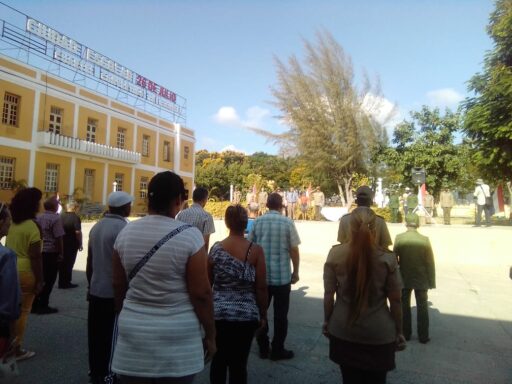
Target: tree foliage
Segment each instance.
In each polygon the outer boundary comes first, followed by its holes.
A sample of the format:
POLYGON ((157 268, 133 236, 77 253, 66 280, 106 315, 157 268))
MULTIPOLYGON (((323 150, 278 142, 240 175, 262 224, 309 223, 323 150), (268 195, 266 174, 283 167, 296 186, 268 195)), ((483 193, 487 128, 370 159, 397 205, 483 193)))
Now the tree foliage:
POLYGON ((319 179, 337 185, 339 193, 348 200, 352 199, 352 179, 355 172, 366 173, 373 150, 380 143, 386 140, 385 131, 372 117, 372 113, 378 106, 380 91, 378 84, 373 86, 367 76, 363 76, 362 85, 358 86, 355 81, 351 59, 328 32, 319 32, 315 43, 304 40, 305 57, 302 62, 295 56, 291 56, 286 63, 276 58, 277 84, 272 90, 275 106, 280 110, 282 119, 290 128, 282 134, 273 134, 262 130, 258 131, 286 148, 292 148, 307 164, 309 170, 319 179))
POLYGON ((469 82, 469 90, 475 93, 474 97, 467 98, 464 105, 466 113, 464 124, 464 129, 470 139, 473 147, 472 158, 488 178, 492 176, 495 180, 512 179, 512 43, 512 0, 497 0, 496 9, 491 15, 487 30, 494 43, 494 48, 485 55, 483 72, 474 75, 469 82))
POLYGON ((431 193, 437 196, 444 184, 453 188, 468 189, 474 184, 469 155, 469 145, 465 142, 454 144, 454 133, 461 131, 461 119, 459 114, 446 110, 445 114, 441 115, 438 108, 430 108, 424 105, 421 110, 411 112, 411 119, 399 123, 395 128, 392 140, 394 147, 383 147, 376 157, 377 161, 386 165, 382 173, 389 187, 395 187, 399 184, 412 187, 411 174, 412 167, 420 167, 426 170, 426 184, 431 193))

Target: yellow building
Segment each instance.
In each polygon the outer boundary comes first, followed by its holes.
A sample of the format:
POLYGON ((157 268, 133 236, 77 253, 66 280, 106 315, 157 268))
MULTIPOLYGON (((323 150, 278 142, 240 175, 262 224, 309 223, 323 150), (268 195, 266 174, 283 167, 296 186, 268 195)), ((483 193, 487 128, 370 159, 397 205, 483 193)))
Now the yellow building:
MULTIPOLYGON (((22 182, 41 189, 46 196, 58 193, 63 197, 72 195, 97 204, 105 204, 108 194, 115 189, 126 191, 136 198, 132 209, 136 212, 143 212, 148 182, 155 173, 170 169, 182 176, 191 195, 194 171, 194 132, 180 124, 129 104, 102 92, 80 85, 80 81, 71 81, 57 71, 51 73, 38 67, 4 55, 0 50, 0 95, 2 106, 2 115, 0 123, 0 201, 9 201, 13 193, 13 182, 22 182)), ((54 37, 56 50, 63 43, 54 37)), ((31 39, 34 32, 23 31, 31 39)), ((100 68, 101 74, 103 80, 104 69, 100 68)), ((82 47, 82 53, 90 48, 82 47)), ((95 72, 91 72, 89 76, 94 78, 95 72)))

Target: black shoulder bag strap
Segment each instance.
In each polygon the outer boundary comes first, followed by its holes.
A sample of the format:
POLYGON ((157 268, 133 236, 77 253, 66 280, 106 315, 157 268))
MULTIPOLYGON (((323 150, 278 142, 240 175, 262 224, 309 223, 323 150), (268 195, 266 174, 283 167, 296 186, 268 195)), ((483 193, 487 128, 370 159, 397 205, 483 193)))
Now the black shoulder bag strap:
POLYGON ((140 270, 158 250, 162 246, 168 241, 176 235, 182 232, 187 229, 193 226, 186 224, 174 229, 166 235, 152 247, 148 253, 142 258, 139 261, 133 268, 128 275, 128 281, 130 282, 136 275, 140 270))

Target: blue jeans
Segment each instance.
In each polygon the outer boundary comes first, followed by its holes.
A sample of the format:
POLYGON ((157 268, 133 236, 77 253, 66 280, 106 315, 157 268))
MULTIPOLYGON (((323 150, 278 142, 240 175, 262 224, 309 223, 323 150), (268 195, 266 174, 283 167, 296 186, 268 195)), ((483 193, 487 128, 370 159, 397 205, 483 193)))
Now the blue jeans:
MULTIPOLYGON (((278 352, 284 350, 284 344, 287 334, 288 323, 287 316, 289 308, 291 284, 284 284, 286 285, 276 286, 268 285, 268 303, 269 307, 273 298, 274 324, 274 333, 272 343, 272 350, 278 352)), ((264 328, 258 331, 256 337, 261 352, 268 352, 269 350, 268 323, 264 328)))

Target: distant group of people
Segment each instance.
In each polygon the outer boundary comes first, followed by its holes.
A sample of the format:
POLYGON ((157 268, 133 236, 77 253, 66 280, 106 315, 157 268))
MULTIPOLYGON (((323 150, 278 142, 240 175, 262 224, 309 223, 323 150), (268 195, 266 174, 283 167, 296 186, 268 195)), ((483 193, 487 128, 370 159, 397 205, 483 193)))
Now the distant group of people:
MULTIPOLYGON (((278 186, 273 193, 279 194, 282 198, 282 214, 293 220, 300 218, 304 220, 309 219, 322 220, 321 210, 325 205, 325 196, 319 185, 315 189, 309 189, 297 190, 293 187, 289 187, 288 191, 283 191, 278 186)), ((250 189, 246 194, 245 200, 247 209, 256 216, 261 216, 267 212, 267 202, 269 194, 263 186, 258 193, 250 189)), ((233 204, 242 204, 242 192, 236 187, 233 196, 233 204)))
MULTIPOLYGON (((209 237, 215 230, 212 217, 204 209, 209 192, 202 188, 194 189, 192 206, 183 209, 187 195, 182 178, 170 171, 155 174, 148 186, 148 215, 136 221, 128 222, 133 197, 124 192, 113 192, 107 198, 108 212, 90 230, 87 262, 89 366, 92 383, 112 382, 116 377, 123 383, 190 383, 210 360, 210 383, 247 383, 247 365, 252 339, 256 338, 260 358, 277 361, 294 358, 294 352, 286 347, 291 286, 299 281, 299 236, 293 220, 283 214, 283 196, 277 192, 268 194, 264 214, 253 218, 249 231, 251 211, 237 203, 227 208, 224 219, 230 235, 209 247, 209 237), (273 303, 273 332, 270 338, 266 309, 273 303)), ((340 219, 337 244, 329 253, 324 269, 324 335, 329 337, 329 358, 340 365, 344 383, 385 382, 387 372, 395 367, 395 351, 403 349, 412 335, 410 297, 414 289, 418 311, 418 336, 421 343, 429 342, 427 290, 435 287, 435 270, 433 254, 428 238, 418 233, 419 217, 411 212, 406 215, 407 232, 396 237, 391 254, 391 239, 385 222, 370 209, 373 196, 370 188, 363 186, 356 191, 357 208, 340 219)), ((44 291, 45 284, 55 282, 55 271, 43 272, 46 263, 53 269, 64 251, 59 240, 67 231, 57 227, 67 220, 58 217, 53 200, 47 201, 45 213, 36 221, 41 192, 32 188, 20 192, 13 198, 9 210, 3 203, 0 209, 0 236, 7 236, 7 247, 0 247, 0 261, 7 260, 0 272, 10 306, 0 306, 0 336, 12 340, 16 335, 15 348, 19 361, 34 355, 22 348, 23 333, 35 296, 39 298, 39 308, 45 308, 51 288, 44 291), (44 249, 45 232, 55 238, 44 249)), ((81 249, 81 229, 74 220, 69 220, 75 240, 74 248, 81 249)), ((62 283, 68 287, 72 284, 66 271, 62 283)))

